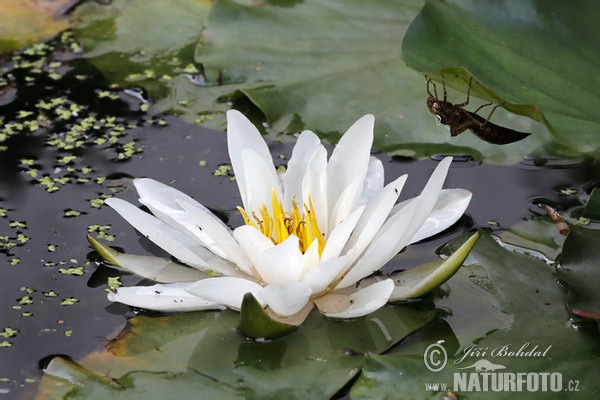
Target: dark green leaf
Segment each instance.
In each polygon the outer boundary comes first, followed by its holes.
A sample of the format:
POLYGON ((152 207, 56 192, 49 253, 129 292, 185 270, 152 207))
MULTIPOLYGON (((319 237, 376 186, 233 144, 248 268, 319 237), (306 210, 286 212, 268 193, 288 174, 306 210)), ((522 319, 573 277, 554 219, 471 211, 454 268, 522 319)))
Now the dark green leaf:
POLYGON ((265 341, 250 341, 234 330, 239 313, 227 310, 189 313, 159 317, 139 316, 130 320, 128 325, 118 337, 109 344, 108 351, 101 351, 90 355, 77 366, 77 373, 70 372, 75 366, 69 363, 59 362, 49 369, 40 386, 40 392, 47 397, 55 393, 69 393, 69 398, 104 399, 108 396, 116 399, 136 396, 189 398, 190 394, 207 393, 213 398, 233 398, 329 398, 357 374, 363 361, 362 354, 368 352, 379 353, 391 347, 432 319, 434 312, 402 306, 387 306, 366 317, 349 321, 328 320, 317 312, 312 312, 301 326, 283 337, 265 341), (110 385, 97 383, 96 376, 110 376, 110 385), (88 371, 81 374, 80 366, 88 371))
MULTIPOLYGON (((509 251, 498 245, 490 235, 483 234, 469 256, 474 264, 469 267, 470 274, 459 274, 447 283, 449 287, 447 298, 435 301, 438 306, 456 308, 474 307, 469 302, 472 297, 463 290, 475 284, 492 295, 492 300, 479 296, 479 310, 473 313, 474 318, 455 320, 451 314, 445 317, 452 331, 430 330, 421 335, 408 351, 400 347, 394 354, 379 356, 368 356, 362 375, 351 391, 352 398, 439 398, 439 389, 429 393, 425 388, 426 383, 447 383, 450 390, 455 391, 454 374, 475 372, 474 369, 459 370, 483 359, 506 368, 500 372, 550 373, 559 372, 562 376, 560 392, 543 391, 544 398, 564 398, 569 381, 578 381, 579 395, 592 399, 600 394, 600 385, 596 378, 597 359, 600 355, 600 334, 596 326, 587 324, 574 326, 564 307, 565 295, 563 288, 556 282, 551 266, 534 258, 509 251), (439 372, 432 372, 426 368, 423 357, 428 346, 441 340, 448 354, 448 364, 439 372), (479 328, 503 314, 513 320, 508 324, 493 323, 496 328, 478 337, 472 334, 479 328), (517 351, 524 346, 524 351, 531 351, 537 346, 538 355, 531 357, 501 354, 505 345, 508 351, 517 351), (465 356, 467 348, 479 348, 479 353, 465 356), (452 345, 458 341, 459 349, 452 345)), ((484 396, 492 398, 514 398, 515 392, 503 391, 496 393, 488 391, 484 396)), ((456 393, 458 398, 479 398, 484 392, 461 391, 456 393)), ((542 391, 528 393, 525 388, 518 397, 538 398, 542 391)))
MULTIPOLYGON (((419 71, 431 72, 450 67, 463 67, 487 87, 485 91, 477 85, 473 88, 475 94, 483 98, 506 105, 507 109, 542 120, 561 143, 581 151, 594 151, 600 146, 600 125, 598 89, 593 85, 599 80, 593 79, 600 67, 600 53, 592 50, 600 39, 599 16, 598 8, 591 2, 577 0, 573 2, 543 2, 531 0, 517 2, 501 1, 451 1, 429 0, 411 25, 403 41, 403 55, 407 63, 419 71), (542 111, 543 120, 533 107, 528 112, 520 105, 505 103, 505 98, 508 102, 533 104, 542 111)), ((448 84, 464 89, 468 79, 466 74, 450 74, 446 76, 448 84)))
MULTIPOLYGON (((558 270, 559 278, 567 284, 569 290, 568 305, 571 310, 576 309, 600 315, 600 266, 598 262, 600 258, 600 231, 597 218, 587 226, 571 226, 569 233, 565 241, 558 270)), ((591 219, 600 215, 600 190, 594 189, 584 211, 584 216, 591 219)))

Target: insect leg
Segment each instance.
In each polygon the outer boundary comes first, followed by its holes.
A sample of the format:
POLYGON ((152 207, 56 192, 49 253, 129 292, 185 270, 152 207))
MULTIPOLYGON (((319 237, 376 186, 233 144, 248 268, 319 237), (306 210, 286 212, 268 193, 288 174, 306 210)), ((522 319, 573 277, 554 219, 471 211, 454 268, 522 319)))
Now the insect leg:
POLYGON ((456 104, 455 106, 461 108, 469 104, 470 98, 470 93, 472 81, 472 79, 474 78, 470 77, 468 85, 467 96, 467 98, 465 102, 460 104, 456 104))
POLYGON ((434 100, 438 100, 436 86, 434 82, 429 78, 426 78, 427 82, 427 92, 430 98, 431 97, 436 99, 434 100), (435 96, 431 93, 430 88, 430 84, 432 84, 434 89, 435 96))
POLYGON ((492 115, 497 108, 501 106, 499 105, 495 105, 497 106, 494 106, 487 118, 483 124, 484 125, 489 121, 492 115))
POLYGON ((473 113, 477 114, 482 108, 493 104, 493 103, 489 102, 491 103, 487 103, 482 105, 476 109, 473 113))
POLYGON ((441 71, 441 78, 443 87, 444 95, 443 101, 446 102, 447 102, 447 94, 445 82, 444 77, 443 69, 439 71, 441 71))

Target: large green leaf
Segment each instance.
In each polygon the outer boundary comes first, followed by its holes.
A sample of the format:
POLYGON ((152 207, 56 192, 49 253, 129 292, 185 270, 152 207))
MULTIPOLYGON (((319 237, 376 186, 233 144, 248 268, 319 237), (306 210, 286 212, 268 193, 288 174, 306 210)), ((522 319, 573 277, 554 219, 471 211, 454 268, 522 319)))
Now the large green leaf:
POLYGON ((62 0, 41 2, 17 0, 3 0, 1 5, 0 20, 0 52, 7 52, 16 50, 39 41, 46 40, 57 34, 68 27, 68 21, 60 14, 69 7, 69 0, 62 0))
MULTIPOLYGON (((517 103, 532 103, 542 111, 544 121, 559 142, 581 151, 595 151, 600 145, 600 100, 596 94, 600 89, 595 77, 600 66, 600 53, 594 50, 600 38, 599 12, 595 3, 582 0, 567 2, 554 2, 530 0, 516 2, 506 1, 429 0, 409 28, 403 42, 403 56, 407 63, 419 71, 430 72, 449 67, 463 67, 503 99, 517 103)), ((468 76, 448 74, 446 82, 452 86, 465 87, 468 76)), ((478 87, 473 87, 475 94, 491 101, 497 101, 478 87)), ((538 118, 534 114, 512 107, 513 111, 520 112, 538 118)))
MULTIPOLYGON (((212 4, 211 0, 190 0, 178 1, 176 5, 158 0, 117 0, 108 5, 102 5, 95 2, 87 2, 79 6, 71 16, 71 21, 76 38, 82 42, 86 58, 104 73, 109 80, 120 87, 126 88, 134 86, 141 87, 146 90, 150 100, 155 102, 175 94, 181 79, 190 82, 200 73, 192 59, 193 51, 204 22, 212 4)), ((185 101, 202 102, 201 96, 190 96, 189 92, 194 90, 194 84, 189 84, 188 93, 180 93, 164 108, 172 111, 185 110, 185 101)), ((213 98, 208 102, 202 103, 202 108, 210 110, 213 106, 213 98)))
MULTIPOLYGON (((455 307, 472 307, 463 293, 476 285, 492 295, 498 303, 480 297, 479 307, 488 311, 477 310, 472 319, 453 320, 452 314, 447 317, 451 330, 432 330, 421 336, 418 343, 408 350, 400 347, 395 354, 368 357, 360 379, 353 387, 351 395, 358 398, 392 398, 402 392, 402 398, 438 398, 440 389, 427 392, 425 383, 448 383, 447 389, 454 390, 454 373, 475 373, 474 369, 459 370, 484 359, 506 368, 500 372, 550 373, 557 372, 563 375, 561 392, 543 391, 544 398, 564 398, 570 382, 578 381, 579 395, 590 398, 600 394, 596 368, 600 354, 600 333, 595 325, 574 324, 564 306, 565 298, 564 289, 557 283, 551 266, 535 258, 507 250, 499 244, 487 233, 481 237, 471 253, 470 273, 458 275, 449 282, 448 298, 437 302, 438 307, 451 304, 455 307), (439 373, 427 370, 423 359, 427 346, 441 340, 449 356, 448 364, 439 373), (524 346, 524 351, 531 351, 536 346, 540 354, 531 357, 502 354, 504 345, 508 351, 517 351, 524 346), (478 337, 472 335, 483 325, 487 325, 492 320, 496 328, 478 337), (513 321, 504 326, 500 323, 503 314, 513 321), (468 348, 479 350, 464 357, 468 348)), ((516 393, 507 391, 494 393, 489 390, 485 394, 486 398, 513 398, 516 393)), ((476 397, 482 393, 460 391, 457 398, 476 397)), ((526 389, 518 395, 539 398, 541 391, 528 393, 526 389)))
POLYGON ((350 321, 330 321, 316 312, 311 313, 305 323, 286 336, 270 341, 249 341, 234 330, 239 314, 228 310, 191 313, 159 317, 138 316, 132 319, 118 337, 109 344, 108 350, 92 354, 78 364, 58 358, 49 363, 37 398, 65 395, 69 398, 130 398, 137 395, 146 398, 197 398, 199 392, 211 398, 329 398, 357 374, 363 360, 362 354, 366 352, 382 352, 431 320, 435 313, 404 306, 388 306, 364 318, 350 321))
MULTIPOLYGON (((518 144, 499 146, 486 143, 467 133, 451 139, 446 128, 438 125, 425 106, 427 95, 424 76, 406 66, 400 55, 402 39, 409 24, 423 4, 421 0, 379 0, 367 3, 357 0, 306 1, 287 4, 271 1, 258 4, 246 1, 222 0, 214 3, 204 25, 204 14, 208 11, 207 2, 187 0, 184 7, 165 7, 163 3, 147 5, 116 0, 108 7, 89 4, 79 8, 72 20, 78 24, 75 34, 83 41, 87 57, 113 81, 121 86, 138 85, 147 90, 157 110, 178 113, 188 120, 221 129, 226 125, 223 111, 229 108, 228 101, 233 101, 235 106, 253 112, 257 122, 266 117, 269 134, 292 133, 309 128, 327 139, 335 142, 341 133, 362 115, 372 113, 376 116, 375 147, 402 156, 419 157, 435 154, 470 154, 476 158, 498 163, 516 163, 525 155, 548 141, 549 135, 543 126, 527 118, 515 119, 515 115, 496 111, 493 121, 535 134, 518 144), (180 21, 170 35, 164 35, 165 30, 155 29, 175 18, 180 21), (196 41, 195 35, 199 36, 193 60, 190 53, 196 41)), ((465 96, 461 93, 456 102, 462 102, 465 96)))
MULTIPOLYGON (((598 262, 600 258, 600 229, 597 218, 587 226, 572 226, 565 241, 558 271, 559 278, 567 284, 569 289, 569 298, 568 305, 571 310, 575 309, 590 313, 595 313, 597 319, 600 319, 600 266, 598 262)), ((600 212, 600 190, 595 188, 583 214, 585 218, 596 218, 600 212)))
MULTIPOLYGON (((497 162, 514 162, 545 141, 541 132, 518 145, 502 147, 490 145, 469 135, 451 140, 446 129, 439 127, 425 105, 427 95, 423 76, 408 68, 400 56, 400 44, 408 25, 421 5, 421 1, 405 0, 371 2, 367 5, 360 0, 316 1, 307 1, 290 8, 272 6, 256 7, 229 0, 216 3, 209 17, 195 58, 204 65, 208 82, 244 83, 250 86, 239 89, 266 115, 267 120, 277 131, 292 132, 305 128, 313 130, 330 139, 336 139, 343 130, 363 114, 372 113, 376 116, 375 146, 385 151, 416 157, 438 153, 467 154, 497 162)), ((523 131, 539 130, 531 120, 521 120, 523 131)))

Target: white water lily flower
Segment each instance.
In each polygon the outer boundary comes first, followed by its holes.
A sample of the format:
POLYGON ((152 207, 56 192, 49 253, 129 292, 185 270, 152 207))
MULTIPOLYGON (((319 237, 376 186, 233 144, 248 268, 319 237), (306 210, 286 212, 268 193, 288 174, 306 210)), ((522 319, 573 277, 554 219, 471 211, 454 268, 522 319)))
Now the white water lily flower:
POLYGON ((327 316, 335 318, 354 318, 371 313, 388 302, 396 284, 390 279, 384 279, 363 288, 358 282, 378 270, 406 246, 448 228, 464 213, 472 194, 463 189, 441 190, 451 162, 450 156, 440 162, 420 195, 401 204, 395 204, 407 177, 402 176, 385 185, 382 162, 369 155, 373 139, 374 116, 366 114, 347 130, 327 161, 327 151, 313 132, 305 131, 300 134, 285 172, 278 175, 267 146, 257 129, 240 112, 228 111, 228 149, 243 205, 239 209, 246 223, 232 230, 205 207, 181 192, 151 179, 135 179, 134 184, 140 196, 140 202, 151 211, 152 215, 125 201, 115 198, 106 199, 106 203, 149 239, 188 266, 215 274, 192 282, 176 282, 147 287, 122 287, 108 294, 110 300, 148 309, 163 311, 183 311, 226 307, 239 310, 245 293, 252 293, 262 306, 282 317, 294 316, 312 302, 327 316))

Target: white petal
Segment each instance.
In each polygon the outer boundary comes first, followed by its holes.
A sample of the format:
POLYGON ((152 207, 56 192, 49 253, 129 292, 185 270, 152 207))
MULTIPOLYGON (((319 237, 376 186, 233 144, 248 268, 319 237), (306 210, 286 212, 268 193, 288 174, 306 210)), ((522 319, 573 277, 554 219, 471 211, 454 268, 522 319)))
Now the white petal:
POLYGON ((186 289, 192 285, 192 283, 173 283, 171 284, 159 284, 151 286, 146 286, 124 287, 118 288, 116 292, 108 292, 108 298, 110 301, 123 303, 132 306, 157 311, 187 311, 202 310, 220 308, 221 304, 217 303, 198 297, 187 292, 186 289))
POLYGON ((236 110, 229 110, 227 113, 227 138, 228 150, 233 169, 244 206, 247 207, 247 192, 249 188, 246 178, 248 174, 247 167, 243 159, 243 154, 244 150, 249 149, 259 156, 268 167, 275 171, 270 152, 258 129, 242 114, 236 110))
POLYGON ((187 199, 176 199, 176 201, 186 213, 190 221, 196 225, 198 231, 202 232, 213 241, 210 243, 203 243, 210 249, 214 251, 218 249, 222 257, 227 259, 234 263, 245 272, 250 274, 252 273, 250 261, 239 244, 234 238, 230 229, 219 219, 203 207, 197 207, 197 203, 190 203, 187 199))
POLYGON ((386 280, 373 284, 350 295, 351 304, 347 309, 342 312, 327 314, 324 315, 333 318, 354 318, 366 315, 372 313, 386 304, 395 287, 394 282, 390 279, 386 279, 386 280))
POLYGON ((378 158, 371 156, 369 161, 368 168, 363 187, 359 200, 358 204, 361 205, 367 204, 384 186, 384 170, 382 162, 378 158))
POLYGON ((314 208, 318 226, 321 232, 327 235, 328 223, 327 177, 327 152, 325 148, 321 147, 315 153, 308 166, 302 182, 302 202, 309 205, 309 195, 314 208))
POLYGON ((262 205, 266 205, 270 213, 272 213, 272 190, 275 189, 275 193, 278 199, 282 198, 281 182, 273 166, 272 162, 266 163, 261 156, 251 149, 246 149, 242 155, 244 165, 246 188, 246 198, 244 202, 244 207, 249 216, 253 212, 257 212, 262 205))
POLYGON ((289 210, 292 206, 292 198, 296 195, 296 201, 300 201, 303 199, 302 188, 302 183, 310 162, 313 158, 316 152, 321 149, 325 150, 321 143, 319 138, 311 131, 305 131, 300 134, 296 143, 293 149, 292 155, 288 163, 287 169, 283 177, 283 208, 289 210))
POLYGON ((294 281, 281 285, 269 285, 264 288, 258 293, 257 298, 261 300, 269 306, 272 311, 279 315, 287 317, 296 314, 307 304, 312 293, 311 287, 301 282, 294 281))
MULTIPOLYGON (((219 257, 240 265, 244 269, 243 259, 236 257, 242 250, 235 251, 226 241, 220 242, 225 232, 229 232, 229 237, 231 230, 207 208, 184 193, 174 188, 149 178, 134 179, 134 184, 140 196, 139 201, 148 207, 153 214, 161 220, 178 230, 197 240, 201 244, 219 257), (204 215, 203 224, 207 225, 205 229, 199 226, 197 218, 189 214, 188 210, 194 210, 196 215, 204 215), (187 204, 186 210, 181 206, 181 202, 187 204)), ((230 242, 236 242, 232 238, 230 242)))
POLYGON ((242 304, 243 298, 246 293, 251 293, 256 297, 259 292, 263 289, 261 285, 246 279, 233 277, 217 277, 215 278, 209 278, 195 282, 186 289, 190 294, 218 303, 230 308, 236 309, 240 309, 242 304))
POLYGON ((347 273, 337 287, 341 288, 349 286, 380 268, 397 254, 400 250, 406 246, 423 224, 436 203, 451 162, 452 157, 447 157, 439 163, 422 192, 419 196, 411 200, 408 204, 387 220, 363 254, 347 273))
POLYGON ((403 175, 387 185, 369 201, 348 242, 345 250, 353 249, 358 257, 363 252, 385 222, 400 194, 407 179, 407 175, 403 175))
POLYGON ((311 268, 319 264, 321 260, 319 253, 319 245, 318 240, 314 240, 305 251, 303 255, 303 259, 304 267, 303 271, 302 276, 311 268))
POLYGON ((319 293, 325 290, 336 277, 345 267, 351 259, 352 254, 342 256, 333 258, 314 266, 307 271, 302 280, 306 284, 312 288, 313 293, 319 293))
MULTIPOLYGON (((328 204, 330 215, 337 205, 339 197, 354 180, 358 179, 360 182, 358 189, 358 195, 355 201, 358 201, 367 172, 370 156, 370 152, 373 140, 373 136, 374 116, 369 114, 364 116, 352 125, 341 138, 339 142, 334 149, 330 158, 327 169, 328 177, 328 204)), ((355 203, 352 208, 357 204, 355 203)), ((331 228, 331 222, 329 224, 331 228)))
POLYGON ((332 258, 339 256, 346 244, 365 208, 365 206, 361 206, 353 211, 353 212, 332 230, 327 240, 321 257, 321 261, 326 261, 332 258))
POLYGON ((425 222, 409 242, 409 244, 417 242, 443 231, 453 225, 464 213, 472 197, 472 193, 463 189, 445 189, 441 191, 438 201, 425 222))
POLYGON ((109 198, 104 202, 116 211, 132 225, 136 229, 161 248, 188 265, 204 269, 212 269, 221 273, 228 275, 235 273, 235 268, 230 265, 224 260, 216 256, 190 237, 151 215, 141 210, 135 206, 123 200, 116 198, 109 198))
POLYGON ((268 274, 268 270, 263 260, 263 253, 268 249, 274 247, 273 241, 265 236, 257 229, 249 225, 244 225, 235 229, 233 233, 234 237, 238 242, 243 250, 250 260, 255 270, 260 276, 261 280, 266 282, 265 278, 262 274, 268 274))
POLYGON ((296 236, 291 235, 284 241, 262 252, 265 271, 259 271, 265 282, 269 284, 284 284, 293 281, 299 281, 304 273, 304 261, 303 256, 298 247, 299 241, 296 236))
POLYGON ((198 237, 196 225, 188 220, 187 216, 183 209, 177 203, 178 199, 185 200, 210 213, 208 209, 184 193, 174 188, 149 178, 139 178, 134 180, 134 184, 138 193, 140 196, 139 200, 143 205, 147 206, 154 215, 168 224, 192 237, 198 237))
POLYGON ((341 193, 335 206, 332 210, 328 217, 329 226, 327 231, 329 235, 334 228, 344 220, 356 209, 363 181, 362 179, 358 178, 348 184, 345 189, 341 193))
POLYGON ((401 210, 388 219, 362 254, 347 272, 336 288, 344 288, 352 285, 361 279, 369 275, 381 267, 403 248, 409 239, 404 240, 404 232, 406 228, 411 222, 416 211, 420 198, 416 197, 401 210))

